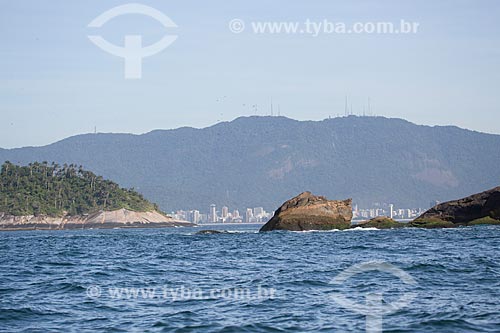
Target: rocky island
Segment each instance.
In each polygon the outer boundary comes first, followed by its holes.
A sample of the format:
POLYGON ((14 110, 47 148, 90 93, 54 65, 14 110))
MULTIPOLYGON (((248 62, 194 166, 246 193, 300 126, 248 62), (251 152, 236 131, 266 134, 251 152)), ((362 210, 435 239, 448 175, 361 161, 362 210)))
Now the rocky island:
POLYGON ((444 228, 483 224, 500 224, 500 186, 492 189, 457 200, 447 202, 437 205, 409 223, 402 223, 385 216, 380 216, 351 226, 352 212, 352 199, 342 200, 344 201, 329 200, 324 197, 314 195, 309 192, 304 192, 284 203, 281 207, 277 209, 273 216, 259 231, 287 230, 294 231, 343 229, 354 228, 367 228, 388 229, 412 227, 425 228, 444 228))
POLYGON ((56 164, 40 163, 33 163, 26 166, 20 166, 7 162, 2 165, 0 173, 0 230, 69 229, 132 227, 168 227, 193 225, 189 222, 175 220, 161 212, 156 205, 148 201, 139 193, 132 189, 123 189, 113 182, 74 165, 69 165, 60 166, 56 164))
POLYGON ((286 230, 295 231, 345 229, 349 228, 351 224, 352 214, 352 199, 348 199, 341 201, 329 200, 322 196, 318 196, 314 195, 310 192, 304 192, 287 201, 275 211, 274 215, 259 231, 286 230))
POLYGON ((409 223, 409 226, 416 227, 432 228, 453 227, 464 225, 489 224, 500 224, 500 186, 492 189, 457 200, 449 201, 437 205, 427 211, 413 221, 409 223))

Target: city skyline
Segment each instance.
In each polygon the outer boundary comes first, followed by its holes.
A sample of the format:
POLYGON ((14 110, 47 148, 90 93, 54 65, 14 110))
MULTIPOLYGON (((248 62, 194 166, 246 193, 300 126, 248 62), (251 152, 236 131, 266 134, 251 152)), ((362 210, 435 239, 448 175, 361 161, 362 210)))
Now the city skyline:
POLYGON ((229 207, 225 205, 221 207, 221 210, 219 211, 216 204, 211 204, 206 213, 196 209, 190 210, 178 210, 169 214, 173 217, 195 223, 265 223, 273 214, 265 211, 263 207, 246 208, 242 215, 237 208, 230 212, 229 207))
MULTIPOLYGON (((216 204, 211 204, 205 213, 201 210, 193 209, 172 211, 169 215, 176 218, 195 223, 265 223, 274 215, 274 211, 270 212, 265 211, 263 207, 246 208, 242 216, 237 208, 230 212, 228 206, 223 205, 219 211, 216 204)), ((353 204, 353 221, 374 218, 380 216, 385 216, 399 220, 410 220, 416 218, 426 210, 422 208, 401 208, 397 207, 393 204, 384 204, 369 208, 359 208, 357 204, 353 204)), ((437 205, 440 201, 432 201, 430 207, 437 205)))

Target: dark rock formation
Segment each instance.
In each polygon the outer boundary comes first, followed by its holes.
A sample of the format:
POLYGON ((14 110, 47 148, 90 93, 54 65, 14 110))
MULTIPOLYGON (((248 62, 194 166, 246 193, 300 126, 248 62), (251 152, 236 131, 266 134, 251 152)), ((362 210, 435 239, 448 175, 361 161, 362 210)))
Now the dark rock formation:
POLYGON ((385 216, 379 216, 374 218, 367 221, 364 221, 352 226, 352 228, 360 227, 363 228, 374 228, 381 229, 402 228, 407 226, 407 224, 406 223, 402 223, 395 221, 395 220, 385 216))
POLYGON ((452 227, 462 225, 487 224, 496 224, 500 223, 500 186, 490 190, 476 194, 457 200, 439 204, 427 211, 409 224, 410 226, 419 227, 452 227))
POLYGON ((215 234, 220 234, 227 233, 227 231, 211 230, 202 230, 195 233, 198 235, 215 234))
POLYGON ((341 201, 329 200, 324 197, 311 194, 311 192, 304 192, 285 202, 280 208, 275 211, 274 215, 259 231, 286 230, 294 231, 317 230, 346 229, 350 227, 350 223, 352 218, 352 199, 341 201))

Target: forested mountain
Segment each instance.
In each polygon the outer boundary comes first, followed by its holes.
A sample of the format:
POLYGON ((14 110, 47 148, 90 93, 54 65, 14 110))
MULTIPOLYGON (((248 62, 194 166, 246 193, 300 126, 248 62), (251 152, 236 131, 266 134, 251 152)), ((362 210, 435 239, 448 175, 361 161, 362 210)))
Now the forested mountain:
POLYGON ((60 166, 54 163, 31 163, 27 166, 17 166, 7 161, 2 165, 0 173, 0 212, 10 215, 46 215, 54 217, 65 215, 73 216, 91 213, 101 210, 116 210, 122 208, 135 211, 149 211, 156 210, 156 206, 144 199, 141 194, 134 191, 120 188, 116 183, 112 182, 74 165, 69 165, 60 166))
POLYGON ((142 135, 120 134, 90 134, 74 136, 44 147, 32 147, 0 151, 0 160, 26 164, 33 161, 52 161, 82 165, 87 169, 116 181, 123 186, 135 188, 147 198, 157 202, 163 210, 183 209, 198 209, 206 211, 211 203, 237 208, 262 206, 268 210, 273 210, 286 200, 306 190, 334 199, 353 198, 354 204, 369 206, 375 203, 393 203, 400 207, 428 207, 431 200, 441 201, 463 197, 499 185, 500 181, 500 136, 471 131, 449 126, 439 127, 420 126, 400 119, 349 116, 318 121, 298 121, 282 117, 242 117, 230 122, 223 122, 204 129, 182 128, 171 130, 158 130, 142 135))

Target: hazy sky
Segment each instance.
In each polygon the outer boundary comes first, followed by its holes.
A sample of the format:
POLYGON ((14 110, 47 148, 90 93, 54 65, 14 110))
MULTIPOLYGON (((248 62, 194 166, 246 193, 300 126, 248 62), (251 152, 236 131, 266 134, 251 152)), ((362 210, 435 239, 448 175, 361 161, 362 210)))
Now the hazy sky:
POLYGON ((241 115, 270 114, 271 98, 276 112, 278 103, 282 114, 292 118, 318 120, 344 113, 345 96, 349 95, 354 113, 361 114, 370 97, 373 113, 390 117, 401 117, 420 124, 439 125, 451 124, 480 131, 500 134, 500 2, 476 0, 464 1, 368 1, 305 1, 139 1, 160 10, 177 24, 177 28, 166 28, 154 19, 143 15, 125 15, 112 19, 100 28, 89 28, 88 24, 102 12, 128 1, 76 1, 2 0, 0 15, 2 38, 0 46, 0 148, 47 144, 75 134, 97 131, 143 133, 155 129, 165 129, 183 126, 205 127, 222 120, 231 120, 241 115), (389 21, 398 24, 401 19, 420 23, 417 34, 321 34, 316 37, 306 34, 254 34, 251 28, 251 21, 302 22, 308 19, 317 22, 325 20, 344 23, 389 21), (167 34, 177 35, 178 39, 164 51, 143 60, 142 80, 125 80, 123 59, 106 53, 88 40, 87 35, 101 35, 112 44, 123 45, 124 35, 141 34, 145 45, 153 44, 167 34), (228 28, 228 22, 235 18, 245 21, 245 31, 235 35, 228 28))

